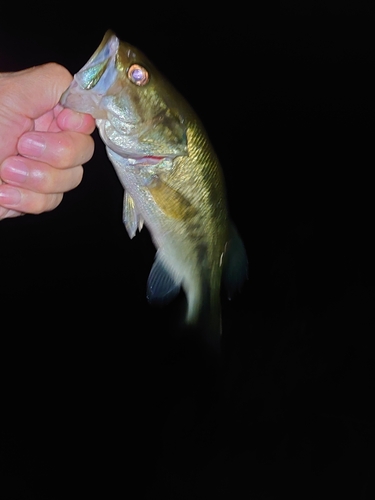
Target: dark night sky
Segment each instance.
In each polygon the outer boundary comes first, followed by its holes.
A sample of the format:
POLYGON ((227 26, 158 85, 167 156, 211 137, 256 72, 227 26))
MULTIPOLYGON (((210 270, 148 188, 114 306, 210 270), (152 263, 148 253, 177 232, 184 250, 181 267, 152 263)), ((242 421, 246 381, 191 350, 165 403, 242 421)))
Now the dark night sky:
POLYGON ((5 417, 1 435, 0 482, 4 499, 66 499, 76 485, 84 498, 99 492, 107 499, 120 489, 125 495, 136 486, 139 499, 162 495, 165 499, 238 498, 242 490, 252 499, 307 498, 371 498, 373 464, 366 453, 374 448, 374 414, 370 402, 374 393, 373 311, 374 307, 373 180, 375 8, 366 1, 289 2, 262 2, 262 7, 228 7, 204 13, 190 3, 170 9, 125 3, 113 13, 101 12, 78 14, 72 5, 53 9, 50 2, 33 2, 32 10, 0 18, 0 70, 12 71, 54 60, 75 72, 87 61, 108 28, 143 50, 188 99, 202 119, 220 157, 227 182, 230 211, 243 238, 249 258, 249 279, 242 292, 233 302, 223 301, 223 367, 217 382, 198 340, 181 337, 177 327, 184 297, 163 309, 153 309, 146 303, 145 290, 154 250, 146 230, 130 241, 121 221, 122 190, 97 135, 95 157, 86 165, 83 182, 53 212, 0 222, 2 341, 1 415, 5 417), (50 25, 40 21, 46 10, 50 25))

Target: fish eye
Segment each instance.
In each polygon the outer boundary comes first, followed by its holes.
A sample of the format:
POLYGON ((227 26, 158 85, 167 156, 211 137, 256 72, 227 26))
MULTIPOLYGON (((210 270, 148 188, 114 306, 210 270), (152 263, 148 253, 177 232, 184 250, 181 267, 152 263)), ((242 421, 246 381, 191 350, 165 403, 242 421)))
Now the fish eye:
POLYGON ((128 77, 130 81, 139 86, 144 86, 149 80, 149 76, 148 72, 145 68, 140 65, 136 64, 134 64, 129 67, 128 72, 128 77))

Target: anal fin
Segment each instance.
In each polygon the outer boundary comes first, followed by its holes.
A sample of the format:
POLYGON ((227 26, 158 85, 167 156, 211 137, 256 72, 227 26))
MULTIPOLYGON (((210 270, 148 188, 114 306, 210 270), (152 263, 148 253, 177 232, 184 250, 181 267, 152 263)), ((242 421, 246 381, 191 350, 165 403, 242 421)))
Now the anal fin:
POLYGON ((153 304, 164 305, 168 303, 176 297, 180 290, 180 282, 177 281, 166 268, 164 264, 159 251, 158 251, 148 279, 147 288, 147 297, 149 302, 153 304))

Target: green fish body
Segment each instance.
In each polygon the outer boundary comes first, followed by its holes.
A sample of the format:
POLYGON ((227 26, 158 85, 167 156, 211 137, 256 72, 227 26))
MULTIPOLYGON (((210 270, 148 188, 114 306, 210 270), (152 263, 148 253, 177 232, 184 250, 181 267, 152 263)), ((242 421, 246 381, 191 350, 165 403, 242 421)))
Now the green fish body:
POLYGON ((216 154, 198 117, 185 100, 138 49, 118 39, 112 32, 108 31, 99 47, 83 68, 75 75, 72 83, 60 99, 63 106, 82 112, 90 113, 95 119, 100 135, 106 146, 107 153, 124 188, 124 224, 131 239, 145 224, 157 249, 154 263, 149 276, 147 296, 150 302, 166 303, 175 297, 182 286, 187 298, 187 324, 202 324, 216 336, 220 330, 220 289, 223 278, 230 295, 241 286, 246 277, 247 261, 243 244, 229 219, 223 174, 216 154))

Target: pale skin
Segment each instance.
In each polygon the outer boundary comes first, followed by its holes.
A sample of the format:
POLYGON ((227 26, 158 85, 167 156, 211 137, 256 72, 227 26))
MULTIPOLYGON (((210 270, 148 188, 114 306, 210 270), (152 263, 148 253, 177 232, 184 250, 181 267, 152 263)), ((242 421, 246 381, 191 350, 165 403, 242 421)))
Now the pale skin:
POLYGON ((89 115, 62 108, 58 103, 61 95, 72 81, 72 76, 67 69, 55 63, 50 63, 13 73, 0 73, 0 220, 25 214, 37 214, 54 209, 59 205, 65 192, 73 189, 81 182, 83 174, 83 165, 90 160, 94 151, 94 141, 90 135, 95 127, 94 119, 89 115))

